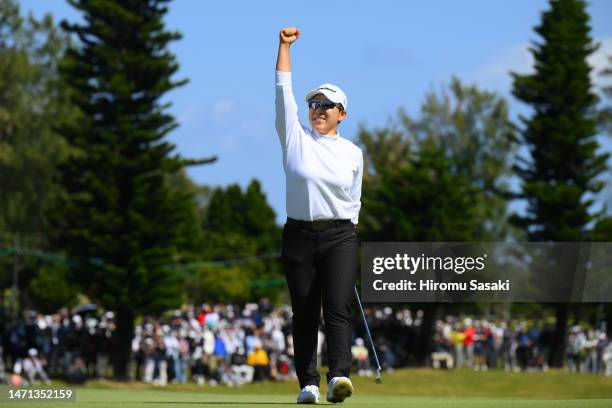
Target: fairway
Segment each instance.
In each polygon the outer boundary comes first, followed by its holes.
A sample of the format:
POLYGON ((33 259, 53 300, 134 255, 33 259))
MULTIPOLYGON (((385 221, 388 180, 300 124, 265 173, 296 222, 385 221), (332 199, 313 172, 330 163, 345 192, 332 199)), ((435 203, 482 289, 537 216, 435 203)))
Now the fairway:
MULTIPOLYGON (((523 373, 509 373, 496 371, 483 373, 468 370, 438 371, 427 369, 405 369, 383 374, 383 384, 376 385, 371 378, 353 378, 356 393, 341 406, 378 407, 413 407, 426 408, 449 407, 489 408, 520 407, 612 407, 612 378, 580 374, 573 374, 562 371, 523 373)), ((154 406, 175 407, 201 406, 206 407, 245 407, 249 406, 264 407, 294 406, 297 393, 297 383, 289 382, 285 383, 267 382, 259 384, 249 384, 239 388, 197 386, 192 384, 180 385, 170 385, 164 388, 158 388, 141 383, 125 384, 103 381, 93 381, 86 387, 77 388, 77 402, 61 403, 28 402, 6 403, 2 407, 41 407, 45 406, 74 408, 97 407, 150 407, 154 406)), ((326 402, 323 397, 319 405, 333 405, 326 402)), ((326 387, 322 384, 322 394, 326 393, 326 387)))

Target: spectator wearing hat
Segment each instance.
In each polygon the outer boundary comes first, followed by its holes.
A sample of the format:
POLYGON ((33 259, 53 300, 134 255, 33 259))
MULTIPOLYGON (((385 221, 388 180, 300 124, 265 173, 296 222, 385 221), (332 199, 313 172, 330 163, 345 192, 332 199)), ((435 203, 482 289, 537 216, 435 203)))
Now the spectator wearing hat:
POLYGON ((47 384, 50 384, 51 382, 44 368, 43 363, 39 357, 37 349, 31 347, 28 351, 28 357, 22 360, 22 368, 29 383, 30 384, 34 384, 37 378, 39 378, 47 384))

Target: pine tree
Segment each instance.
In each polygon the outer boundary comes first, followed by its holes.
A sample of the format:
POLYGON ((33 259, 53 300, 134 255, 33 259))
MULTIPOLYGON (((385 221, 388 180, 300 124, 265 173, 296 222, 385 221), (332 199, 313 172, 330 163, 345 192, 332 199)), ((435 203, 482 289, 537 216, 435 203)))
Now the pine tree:
MULTIPOLYGON (((534 29, 542 38, 542 42, 533 44, 531 51, 535 60, 535 72, 527 75, 514 74, 513 95, 533 108, 533 113, 530 118, 520 117, 524 126, 521 137, 530 154, 530 158, 521 158, 514 168, 522 180, 522 195, 527 201, 526 215, 512 215, 511 222, 523 229, 529 241, 546 241, 571 242, 588 240, 590 223, 602 215, 593 213, 592 208, 594 197, 604 186, 597 176, 605 170, 608 154, 597 153, 595 105, 598 98, 593 92, 589 74, 591 70, 586 58, 597 49, 590 35, 589 17, 583 0, 550 0, 550 9, 544 12, 540 24, 534 29)), ((555 305, 557 320, 554 337, 556 341, 551 348, 550 362, 552 366, 562 366, 567 327, 568 304, 562 303, 555 305)))
POLYGON ((187 165, 214 161, 214 158, 198 161, 187 161, 174 152, 174 146, 163 138, 177 126, 174 118, 165 111, 170 104, 161 104, 161 98, 169 91, 184 84, 186 80, 175 81, 171 78, 179 68, 174 55, 167 50, 168 43, 181 38, 179 33, 166 31, 163 22, 169 0, 69 0, 70 4, 84 13, 84 24, 62 24, 64 29, 77 36, 79 47, 71 49, 62 65, 64 77, 73 90, 73 99, 85 116, 78 124, 62 126, 60 131, 69 143, 80 150, 80 154, 62 167, 62 182, 68 193, 58 208, 57 241, 72 258, 79 260, 73 276, 84 292, 103 306, 115 311, 117 322, 117 349, 113 356, 114 375, 118 379, 126 379, 135 317, 141 313, 155 314, 180 305, 183 295, 182 279, 175 269, 167 268, 185 248, 185 234, 195 237, 196 231, 185 226, 195 213, 192 198, 172 186, 168 180, 187 165))

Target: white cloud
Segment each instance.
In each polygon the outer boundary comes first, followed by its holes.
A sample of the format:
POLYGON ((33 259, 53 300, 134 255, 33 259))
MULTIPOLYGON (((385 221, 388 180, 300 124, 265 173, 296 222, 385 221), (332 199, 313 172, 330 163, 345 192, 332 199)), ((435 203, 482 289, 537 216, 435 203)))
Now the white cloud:
POLYGON ((593 68, 591 75, 592 82, 598 87, 605 85, 610 86, 610 79, 602 76, 601 71, 610 66, 610 62, 608 60, 608 56, 612 56, 612 37, 601 38, 596 40, 600 45, 598 50, 588 58, 588 62, 593 68))
POLYGON ((254 115, 245 119, 240 123, 239 128, 240 133, 255 141, 264 141, 269 139, 271 132, 273 137, 275 132, 273 127, 274 119, 270 113, 261 111, 254 115))
POLYGON ((511 80, 510 71, 522 74, 531 73, 533 65, 533 57, 529 50, 529 44, 525 43, 503 50, 497 54, 488 62, 471 73, 466 76, 469 81, 473 81, 486 88, 509 93, 511 85, 511 80))
MULTIPOLYGON (((528 43, 524 43, 501 51, 485 64, 466 76, 470 82, 475 82, 486 88, 509 93, 512 85, 512 78, 509 72, 515 72, 519 74, 528 74, 533 72, 534 59, 529 49, 532 45, 528 43)), ((588 59, 589 64, 594 68, 591 73, 591 77, 592 83, 599 87, 605 82, 605 78, 600 75, 601 71, 609 65, 607 56, 612 55, 612 37, 607 37, 594 40, 600 44, 599 49, 593 54, 588 59)))
POLYGON ((196 115, 200 110, 200 107, 196 105, 192 105, 187 107, 177 115, 177 122, 182 125, 184 125, 190 122, 196 115))
POLYGON ((218 121, 222 121, 230 114, 236 109, 237 105, 236 101, 229 99, 223 99, 215 102, 212 107, 212 114, 214 119, 218 121))
POLYGON ((221 145, 224 149, 229 150, 235 150, 237 149, 239 144, 238 143, 237 139, 233 134, 229 133, 228 132, 221 140, 221 145))

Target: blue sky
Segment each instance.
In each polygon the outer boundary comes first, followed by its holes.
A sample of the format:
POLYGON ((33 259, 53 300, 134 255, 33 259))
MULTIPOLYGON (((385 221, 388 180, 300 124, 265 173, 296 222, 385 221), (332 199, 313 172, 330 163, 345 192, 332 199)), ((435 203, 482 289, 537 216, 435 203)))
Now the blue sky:
MULTIPOLYGON (((166 22, 169 29, 181 31, 183 39, 170 45, 180 64, 179 78, 189 78, 189 84, 170 93, 165 98, 174 104, 170 109, 181 125, 169 137, 183 156, 197 158, 218 155, 220 160, 212 165, 191 168, 188 173, 197 183, 213 185, 239 184, 244 188, 254 177, 260 180, 280 223, 285 219, 285 188, 280 146, 274 128, 274 70, 280 28, 292 25, 300 28, 302 36, 292 48, 292 66, 295 96, 298 101, 301 121, 307 123, 306 108, 303 97, 309 90, 324 82, 334 83, 343 88, 349 99, 348 118, 340 127, 340 135, 354 141, 359 126, 384 126, 401 105, 411 114, 416 115, 425 93, 433 87, 448 82, 453 75, 487 89, 497 91, 510 98, 511 81, 507 71, 528 72, 531 66, 531 55, 526 51, 530 41, 538 39, 533 30, 549 3, 543 0, 379 1, 227 1, 219 2, 176 0, 170 4, 166 22)), ((593 37, 602 44, 600 50, 590 61, 598 69, 605 65, 605 55, 612 55, 612 2, 608 0, 589 1, 593 37)), ((50 11, 56 19, 78 20, 81 16, 63 0, 20 0, 22 11, 31 11, 38 17, 50 11)), ((513 99, 513 113, 524 109, 513 99)))

